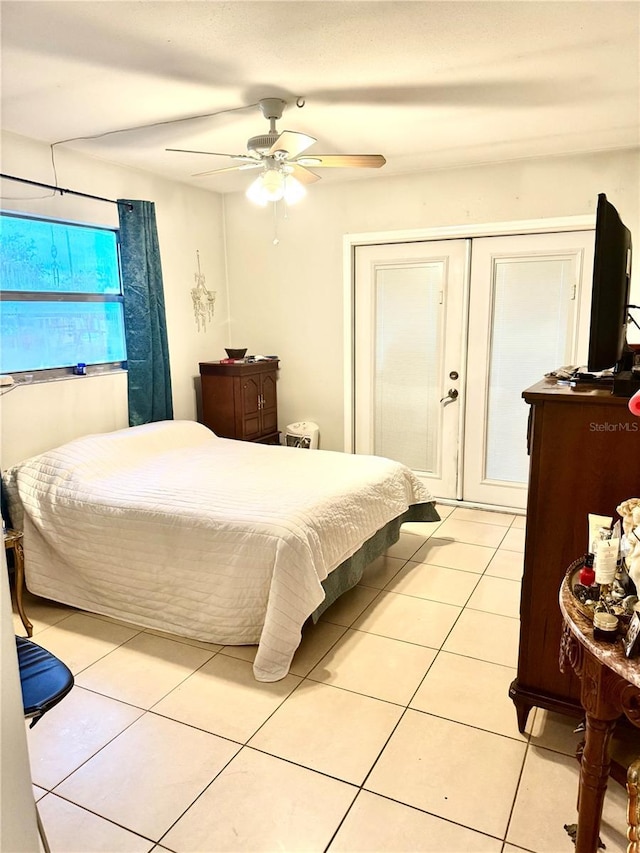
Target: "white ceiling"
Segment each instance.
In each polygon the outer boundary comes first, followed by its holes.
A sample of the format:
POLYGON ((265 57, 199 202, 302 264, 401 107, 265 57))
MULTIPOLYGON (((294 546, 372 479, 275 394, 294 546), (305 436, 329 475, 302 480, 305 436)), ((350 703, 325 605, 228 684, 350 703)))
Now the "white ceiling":
POLYGON ((381 170, 318 169, 326 182, 525 157, 623 148, 640 144, 640 3, 590 0, 505 0, 501 2, 429 0, 359 2, 355 0, 288 0, 284 2, 232 0, 70 0, 9 0, 1 3, 2 88, 1 117, 3 129, 50 143, 81 137, 100 137, 64 143, 87 154, 221 192, 240 190, 253 179, 243 172, 192 179, 191 173, 233 165, 223 157, 170 153, 166 147, 191 148, 236 154, 244 152, 248 137, 268 131, 268 124, 255 104, 262 97, 282 96, 289 104, 277 128, 304 132, 319 140, 307 153, 382 153, 388 162, 381 170), (296 97, 305 99, 305 107, 296 108, 296 97))

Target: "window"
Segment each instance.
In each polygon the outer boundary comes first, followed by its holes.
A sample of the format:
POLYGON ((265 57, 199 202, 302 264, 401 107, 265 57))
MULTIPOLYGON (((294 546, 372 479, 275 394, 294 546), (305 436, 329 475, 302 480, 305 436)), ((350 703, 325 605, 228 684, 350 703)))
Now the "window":
POLYGON ((63 368, 63 374, 77 364, 122 366, 126 358, 123 312, 123 301, 119 262, 117 230, 79 225, 2 213, 0 219, 0 374, 31 372, 63 368))

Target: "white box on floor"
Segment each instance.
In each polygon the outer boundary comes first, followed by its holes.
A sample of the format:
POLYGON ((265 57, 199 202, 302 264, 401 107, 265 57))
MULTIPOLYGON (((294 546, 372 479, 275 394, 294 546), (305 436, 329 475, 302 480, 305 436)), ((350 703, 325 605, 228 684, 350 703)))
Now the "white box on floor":
POLYGON ((290 446, 308 449, 317 449, 319 442, 319 428, 317 423, 304 421, 290 424, 286 427, 285 442, 286 446, 290 446))

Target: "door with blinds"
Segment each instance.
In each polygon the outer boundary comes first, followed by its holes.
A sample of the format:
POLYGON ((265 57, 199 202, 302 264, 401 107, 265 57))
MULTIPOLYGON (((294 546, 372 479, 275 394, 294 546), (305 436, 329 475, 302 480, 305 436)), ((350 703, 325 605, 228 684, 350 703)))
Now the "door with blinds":
POLYGON ((594 231, 580 231, 356 247, 355 256, 355 452, 372 453, 402 461, 424 479, 435 497, 518 509, 525 507, 528 472, 526 441, 528 409, 521 396, 523 390, 555 368, 586 358, 594 231))
POLYGON ((460 395, 465 388, 460 380, 464 370, 463 325, 469 244, 465 239, 360 247, 356 248, 355 310, 355 452, 389 457, 404 463, 425 481, 433 495, 455 497, 459 478, 460 395))
POLYGON ((588 333, 595 232, 581 231, 474 239, 470 279, 469 335, 463 465, 463 496, 468 501, 525 509, 529 464, 526 448, 527 424, 529 408, 522 398, 522 392, 558 367, 584 363, 588 347, 588 333))

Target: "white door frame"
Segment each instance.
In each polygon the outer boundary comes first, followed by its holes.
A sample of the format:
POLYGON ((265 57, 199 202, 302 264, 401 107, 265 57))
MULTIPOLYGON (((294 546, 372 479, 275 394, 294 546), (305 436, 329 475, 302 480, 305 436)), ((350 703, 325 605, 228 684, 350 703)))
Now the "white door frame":
POLYGON ((347 234, 343 236, 344 353, 344 452, 354 453, 355 443, 354 397, 355 393, 354 371, 355 323, 355 247, 383 243, 396 243, 451 239, 458 239, 525 234, 588 230, 595 228, 596 220, 595 214, 553 218, 479 224, 475 225, 447 226, 406 230, 347 234))

